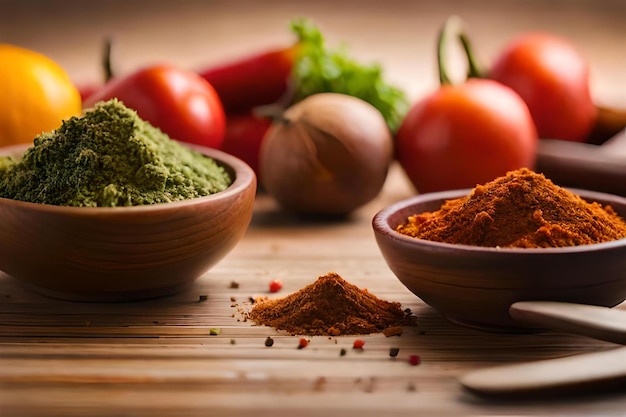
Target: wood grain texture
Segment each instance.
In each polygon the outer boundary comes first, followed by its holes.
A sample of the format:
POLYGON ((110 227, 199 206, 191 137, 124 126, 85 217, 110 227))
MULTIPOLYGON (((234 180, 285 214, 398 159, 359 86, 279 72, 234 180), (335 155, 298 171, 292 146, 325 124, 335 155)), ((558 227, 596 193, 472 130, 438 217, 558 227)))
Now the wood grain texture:
POLYGON ((272 200, 262 193, 257 200, 252 225, 241 242, 226 258, 183 293, 160 299, 129 303, 77 303, 48 299, 26 290, 6 275, 0 275, 0 408, 3 416, 46 415, 84 416, 135 415, 141 416, 198 415, 344 415, 349 416, 412 415, 545 415, 557 413, 585 416, 626 410, 626 394, 616 392, 529 402, 488 402, 462 390, 457 378, 485 366, 553 358, 611 349, 616 345, 579 336, 550 332, 523 335, 487 333, 452 325, 411 293, 391 274, 376 246, 370 224, 371 216, 383 206, 411 193, 401 172, 395 166, 380 197, 356 213, 349 221, 336 223, 307 222, 280 214, 272 200), (368 289, 381 298, 400 302, 418 316, 418 327, 405 329, 403 336, 387 338, 381 334, 364 336, 364 351, 352 350, 353 336, 313 337, 307 349, 297 349, 298 337, 245 321, 240 313, 250 307, 248 298, 260 295, 280 297, 297 290, 328 271, 336 271, 353 284, 368 289), (268 282, 276 277, 282 280, 285 286, 279 294, 268 294, 268 282), (409 355, 420 355, 422 364, 412 367, 408 362, 409 355), (401 348, 397 359, 389 356, 390 347, 401 348), (271 349, 263 344, 267 335, 275 339, 271 349), (221 328, 220 335, 209 336, 210 328, 221 328))
MULTIPOLYGON (((258 196, 250 228, 234 250, 186 291, 166 298, 132 303, 102 304, 72 303, 45 298, 22 287, 4 274, 0 274, 0 416, 5 417, 40 416, 357 416, 469 416, 474 415, 577 416, 625 415, 626 393, 620 392, 518 402, 486 401, 463 391, 457 378, 486 366, 554 358, 613 349, 615 344, 556 332, 520 335, 485 333, 452 325, 405 288, 388 269, 376 245, 371 226, 372 216, 385 205, 413 195, 413 190, 395 165, 381 195, 345 222, 329 223, 309 222, 281 214, 267 195, 258 196), (352 351, 353 337, 314 337, 307 349, 297 349, 298 338, 241 320, 238 308, 247 308, 247 297, 261 295, 282 296, 297 290, 329 271, 336 271, 352 284, 365 287, 381 298, 400 302, 418 316, 418 325, 398 337, 366 336, 363 352, 352 351), (285 285, 279 294, 267 294, 268 282, 279 277, 285 285), (408 356, 421 355, 420 366, 408 365, 408 356), (398 358, 389 358, 389 347, 400 347, 398 358), (270 349, 263 344, 268 335, 276 341, 270 349), (218 336, 209 336, 210 328, 222 328, 218 336)), ((35 0, 20 2, 0 0, 0 34, 3 41, 36 49, 58 61, 79 84, 98 81, 100 44, 105 35, 116 36, 118 71, 125 74, 147 63, 169 60, 194 69, 293 40, 285 27, 293 16, 308 16, 318 21, 332 46, 344 40, 359 59, 382 62, 390 79, 404 86, 413 100, 436 88, 434 43, 438 27, 449 14, 458 14, 465 19, 484 59, 494 56, 505 41, 526 30, 552 30, 575 41, 592 62, 593 95, 606 104, 626 107, 624 80, 625 55, 619 53, 626 39, 625 2, 618 0, 531 0, 405 1, 283 1, 121 1, 35 0)))

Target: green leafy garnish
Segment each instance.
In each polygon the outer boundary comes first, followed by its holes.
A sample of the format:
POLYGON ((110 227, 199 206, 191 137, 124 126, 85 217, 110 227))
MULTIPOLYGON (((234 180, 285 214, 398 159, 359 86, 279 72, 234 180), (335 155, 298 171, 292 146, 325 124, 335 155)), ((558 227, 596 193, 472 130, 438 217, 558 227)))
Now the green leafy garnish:
POLYGON ((293 69, 294 90, 293 95, 293 102, 299 101, 313 94, 328 92, 350 95, 361 99, 371 104, 380 111, 392 132, 397 130, 408 108, 408 101, 404 92, 398 88, 390 85, 383 79, 382 68, 377 64, 364 65, 349 57, 344 46, 333 50, 326 48, 322 33, 308 19, 299 19, 291 22, 291 28, 298 37, 300 48, 293 69))

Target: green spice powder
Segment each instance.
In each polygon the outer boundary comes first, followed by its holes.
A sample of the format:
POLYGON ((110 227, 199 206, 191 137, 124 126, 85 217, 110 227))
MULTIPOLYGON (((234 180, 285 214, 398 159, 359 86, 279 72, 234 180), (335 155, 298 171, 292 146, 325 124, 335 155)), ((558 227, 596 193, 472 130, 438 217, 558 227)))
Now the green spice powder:
POLYGON ((7 156, 0 159, 0 197, 30 202, 65 206, 102 207, 132 206, 179 201, 209 195, 226 189, 233 180, 215 161, 172 140, 157 128, 139 118, 136 112, 124 106, 122 102, 114 99, 97 104, 82 116, 67 119, 57 131, 44 133, 35 138, 33 147, 27 150, 19 162, 7 156))

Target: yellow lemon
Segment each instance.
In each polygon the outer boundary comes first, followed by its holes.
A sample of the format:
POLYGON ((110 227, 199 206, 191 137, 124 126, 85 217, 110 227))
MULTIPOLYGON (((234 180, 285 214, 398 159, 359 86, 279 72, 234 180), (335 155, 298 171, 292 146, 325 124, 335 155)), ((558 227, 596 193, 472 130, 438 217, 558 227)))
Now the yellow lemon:
POLYGON ((56 63, 47 57, 34 51, 6 44, 0 44, 0 146, 4 146, 27 143, 31 143, 36 136, 45 131, 50 131, 60 127, 62 120, 80 114, 82 110, 81 98, 77 89, 70 80, 66 72, 56 63))

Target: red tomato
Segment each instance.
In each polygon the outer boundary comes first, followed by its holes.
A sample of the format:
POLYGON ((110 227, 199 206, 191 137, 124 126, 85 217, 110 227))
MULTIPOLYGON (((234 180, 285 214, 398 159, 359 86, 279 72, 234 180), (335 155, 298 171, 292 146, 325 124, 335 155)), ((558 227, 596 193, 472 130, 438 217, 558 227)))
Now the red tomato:
POLYGON ((525 35, 509 44, 495 61, 488 77, 511 87, 522 97, 528 106, 538 131, 539 137, 575 141, 585 141, 592 129, 597 116, 597 110, 592 100, 589 85, 589 69, 588 64, 578 51, 566 40, 550 34, 533 33, 525 35))
POLYGON ((524 167, 533 168, 537 144, 537 134, 527 106, 519 96, 509 88, 494 81, 483 79, 471 79, 465 83, 457 86, 445 85, 434 93, 411 108, 397 133, 397 158, 415 187, 421 193, 453 189, 471 188, 499 177, 509 171, 524 167))
POLYGON ((139 70, 127 77, 115 78, 98 91, 90 95, 85 103, 85 107, 90 107, 98 101, 119 98, 126 106, 135 110, 141 118, 158 127, 172 138, 181 141, 213 148, 220 148, 224 140, 225 122, 225 114, 220 99, 212 86, 197 73, 172 66, 162 65, 139 70))
POLYGON ((77 85, 77 88, 81 97, 81 99, 83 103, 87 101, 89 97, 103 87, 100 84, 100 86, 93 84, 84 84, 82 85, 77 85))

